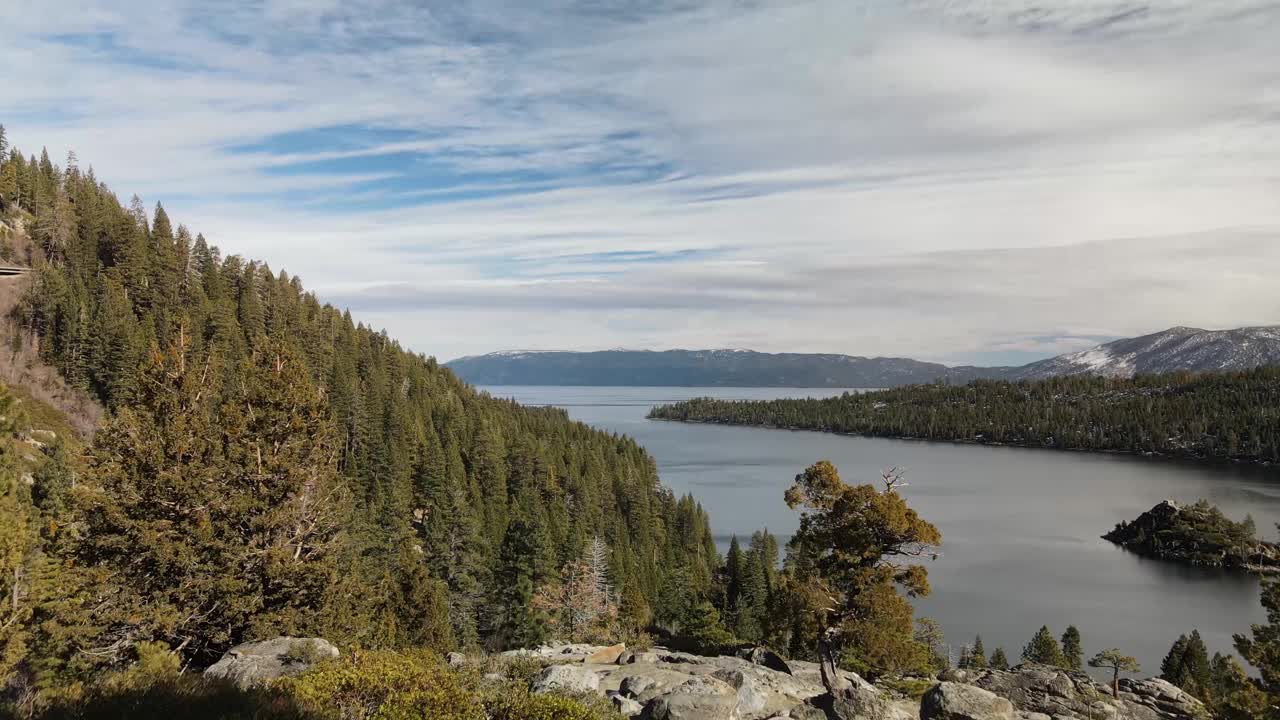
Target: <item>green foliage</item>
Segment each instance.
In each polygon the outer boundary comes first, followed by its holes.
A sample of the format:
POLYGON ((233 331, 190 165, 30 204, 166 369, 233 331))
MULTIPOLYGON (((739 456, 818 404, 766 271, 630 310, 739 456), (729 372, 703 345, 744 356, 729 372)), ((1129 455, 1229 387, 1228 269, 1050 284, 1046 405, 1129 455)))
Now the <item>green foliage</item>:
POLYGON ((766 401, 738 401, 701 398, 653 408, 649 417, 660 419, 778 427, 864 435, 1056 448, 1061 449, 1155 453, 1181 457, 1280 462, 1280 415, 1273 411, 1280 403, 1280 367, 1227 373, 1149 375, 1128 379, 1082 375, 1021 382, 979 380, 960 386, 937 383, 821 399, 785 399, 766 401))
POLYGON ((1267 616, 1267 624, 1253 624, 1249 635, 1239 634, 1234 637, 1236 648, 1244 660, 1256 668, 1260 677, 1259 689, 1267 696, 1268 703, 1273 707, 1280 703, 1280 581, 1268 580, 1262 583, 1261 601, 1267 616))
POLYGON ((692 497, 677 498, 659 485, 655 462, 635 442, 570 421, 562 409, 528 408, 475 391, 436 363, 306 293, 299 279, 220 251, 155 207, 152 218, 137 197, 127 206, 70 157, 65 168, 14 153, 0 157, 2 209, 29 212, 33 272, 14 318, 36 339, 42 359, 109 408, 113 416, 94 441, 84 473, 56 447, 36 478, 35 503, 6 476, 0 486, 4 525, 0 532, 6 569, 22 564, 21 620, 3 626, 7 671, 20 664, 44 694, 126 663, 135 642, 163 640, 195 670, 241 639, 307 630, 362 648, 486 646, 494 649, 541 640, 547 617, 529 608, 533 593, 596 536, 602 544, 611 586, 627 589, 630 632, 641 634, 662 587, 677 578, 691 593, 680 613, 709 596, 717 557, 706 514, 692 497))
POLYGON ((969 666, 974 669, 982 669, 988 667, 988 662, 984 645, 980 635, 975 637, 975 641, 969 652, 969 666))
POLYGON ((1202 699, 1208 699, 1212 692, 1214 681, 1209 653, 1197 629, 1190 634, 1180 636, 1161 663, 1161 678, 1202 699))
POLYGON ((1089 666, 1097 668, 1111 669, 1113 673, 1113 679, 1112 683, 1113 695, 1118 696, 1118 680, 1121 672, 1137 672, 1141 669, 1135 657, 1125 655, 1115 648, 1110 648, 1099 652, 1088 661, 1089 666))
POLYGON ((1073 625, 1068 627, 1062 636, 1061 641, 1062 662, 1065 669, 1078 671, 1083 669, 1084 663, 1080 631, 1073 625))
POLYGON ((198 674, 180 673, 176 656, 160 645, 139 645, 137 663, 125 671, 110 674, 73 700, 57 702, 36 714, 37 720, 104 720, 127 717, 139 720, 165 720, 174 717, 214 720, 612 720, 619 718, 603 698, 529 694, 526 684, 518 682, 495 684, 481 682, 477 675, 448 669, 435 654, 423 651, 361 653, 357 657, 325 662, 306 672, 257 689, 241 690, 226 682, 206 680, 198 674))
POLYGON ((0 385, 0 688, 7 684, 26 656, 31 638, 33 606, 29 599, 33 573, 37 571, 35 556, 39 543, 36 529, 36 511, 31 502, 30 493, 18 477, 13 436, 18 426, 18 411, 13 395, 0 385))
POLYGON ((1215 654, 1211 664, 1212 685, 1211 696, 1205 699, 1211 708, 1214 716, 1223 720, 1255 720, 1266 717, 1266 711, 1269 705, 1267 694, 1261 690, 1237 660, 1229 655, 1215 654))
POLYGON ((717 579, 721 586, 722 607, 728 629, 739 639, 753 643, 765 642, 768 638, 771 621, 770 616, 777 584, 778 542, 767 530, 753 532, 748 549, 742 550, 736 536, 732 538, 730 547, 717 579))
POLYGON ((1066 663, 1060 646, 1047 626, 1042 626, 1024 648, 1022 652, 1022 657, 1024 661, 1060 667, 1066 667, 1066 663))
POLYGON ((717 610, 710 602, 704 600, 688 609, 680 625, 680 633, 673 638, 671 644, 678 649, 694 653, 715 656, 726 650, 735 640, 731 632, 726 629, 717 610))
POLYGON ((282 691, 307 715, 318 719, 367 720, 483 720, 485 713, 483 700, 465 684, 462 677, 446 669, 435 654, 423 651, 361 653, 353 659, 324 665, 302 675, 282 680, 279 684, 282 691))
POLYGON ((909 560, 929 556, 942 539, 938 529, 918 516, 895 489, 900 479, 894 472, 885 473, 883 490, 869 485, 845 485, 832 463, 822 460, 799 474, 784 496, 790 508, 804 508, 799 527, 789 546, 789 562, 805 580, 821 587, 837 603, 826 611, 825 627, 835 628, 841 654, 847 663, 870 675, 914 670, 930 663, 928 648, 914 636, 913 609, 907 598, 928 595, 927 569, 909 560))
POLYGON ((1002 647, 998 647, 993 652, 989 663, 991 668, 997 670, 1008 670, 1010 667, 1005 651, 1002 647))

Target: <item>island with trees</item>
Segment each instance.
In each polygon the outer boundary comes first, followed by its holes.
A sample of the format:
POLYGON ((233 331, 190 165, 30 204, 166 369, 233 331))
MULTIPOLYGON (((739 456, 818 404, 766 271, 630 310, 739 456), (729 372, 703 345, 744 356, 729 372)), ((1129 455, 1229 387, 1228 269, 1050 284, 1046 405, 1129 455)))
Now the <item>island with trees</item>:
POLYGON ((1280 573, 1280 545, 1259 539, 1252 516, 1237 522, 1225 516, 1220 509, 1203 500, 1186 506, 1166 499, 1132 521, 1124 521, 1101 537, 1140 555, 1199 566, 1224 568, 1263 574, 1280 573))
POLYGON ((1179 373, 1121 378, 1075 376, 1016 382, 981 380, 966 385, 928 384, 864 393, 847 393, 827 399, 786 399, 751 401, 699 398, 652 408, 650 419, 751 426, 882 437, 1103 452, 1150 454, 1181 458, 1260 463, 1280 462, 1280 367, 1228 373, 1179 373))

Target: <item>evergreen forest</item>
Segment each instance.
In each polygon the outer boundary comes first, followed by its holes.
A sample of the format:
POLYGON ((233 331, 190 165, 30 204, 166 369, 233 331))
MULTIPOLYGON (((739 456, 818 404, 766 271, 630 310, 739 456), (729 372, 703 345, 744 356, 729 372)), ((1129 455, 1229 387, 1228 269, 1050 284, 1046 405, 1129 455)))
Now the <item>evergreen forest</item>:
POLYGON ((1280 462, 1280 368, 1266 367, 1242 372, 1150 375, 1126 379, 1091 376, 1069 376, 1033 381, 978 380, 966 385, 930 384, 863 393, 846 393, 833 398, 742 401, 701 398, 653 408, 650 419, 745 425, 885 437, 986 444, 997 444, 1084 451, 1153 454, 1182 458, 1268 463, 1280 462))
POLYGON ((717 556, 705 512, 691 497, 677 498, 659 484, 653 460, 635 442, 570 421, 563 410, 525 407, 475 391, 446 369, 306 292, 300 279, 258 261, 222 253, 203 236, 135 197, 124 203, 72 154, 62 165, 6 147, 0 132, 0 255, 5 263, 31 268, 27 276, 3 281, 22 290, 10 301, 5 351, 11 363, 52 368, 65 386, 106 410, 97 432, 31 435, 13 391, 4 393, 9 404, 3 515, 4 614, 0 639, 0 675, 36 689, 67 685, 135 660, 140 643, 159 642, 174 650, 184 667, 205 667, 238 642, 266 635, 319 635, 343 646, 499 649, 538 642, 553 630, 554 618, 535 609, 534 596, 560 584, 566 568, 588 565, 609 584, 609 601, 625 616, 646 618, 663 588, 674 583, 696 598, 709 597, 717 556))

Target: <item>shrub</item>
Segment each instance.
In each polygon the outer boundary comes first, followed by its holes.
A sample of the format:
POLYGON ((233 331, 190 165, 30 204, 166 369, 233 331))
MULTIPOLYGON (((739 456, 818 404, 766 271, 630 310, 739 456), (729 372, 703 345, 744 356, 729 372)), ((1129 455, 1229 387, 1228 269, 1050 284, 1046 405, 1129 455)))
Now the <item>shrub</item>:
POLYGON ((603 720, 620 717, 601 697, 595 696, 579 698, 555 694, 542 694, 534 695, 519 691, 509 692, 493 698, 485 705, 492 720, 603 720))
POLYGON ((449 670, 434 653, 424 651, 384 652, 362 653, 349 660, 323 664, 301 675, 279 681, 277 687, 304 711, 314 717, 347 720, 485 720, 484 708, 479 696, 459 674, 449 670))

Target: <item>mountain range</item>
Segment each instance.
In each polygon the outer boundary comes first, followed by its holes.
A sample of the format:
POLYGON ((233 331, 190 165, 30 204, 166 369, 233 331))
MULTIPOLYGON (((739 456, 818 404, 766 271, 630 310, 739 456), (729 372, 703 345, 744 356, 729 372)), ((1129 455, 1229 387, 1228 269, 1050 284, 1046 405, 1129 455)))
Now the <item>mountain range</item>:
POLYGON ((906 358, 867 357, 836 354, 768 353, 745 350, 706 350, 511 351, 459 358, 446 364, 464 380, 479 385, 689 386, 762 387, 828 387, 883 388, 938 381, 964 383, 977 379, 1031 380, 1064 375, 1093 374, 1119 377, 1174 371, 1225 371, 1280 364, 1280 325, 1222 330, 1176 327, 1140 337, 1122 339, 1021 366, 1003 367, 952 366, 906 358))

